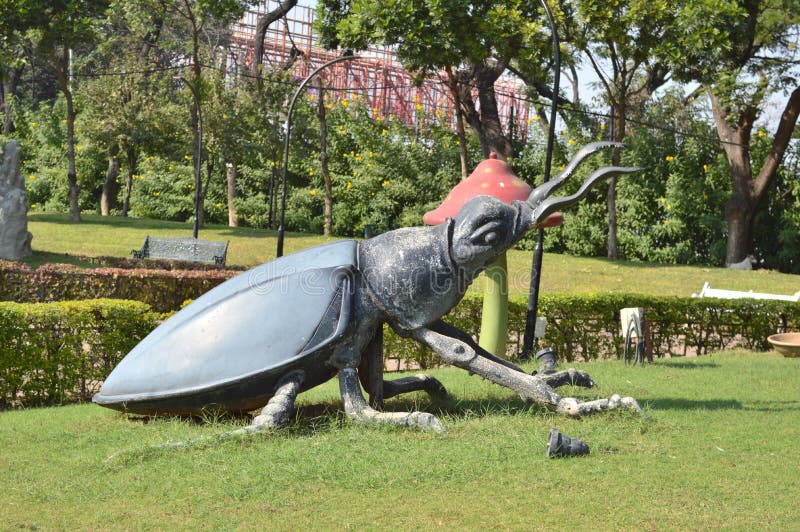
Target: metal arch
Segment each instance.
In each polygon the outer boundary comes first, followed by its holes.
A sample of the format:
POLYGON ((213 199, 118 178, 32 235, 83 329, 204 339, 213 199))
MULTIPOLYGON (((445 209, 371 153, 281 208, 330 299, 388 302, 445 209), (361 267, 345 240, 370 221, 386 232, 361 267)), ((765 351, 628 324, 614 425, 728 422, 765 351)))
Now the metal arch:
POLYGON ((359 59, 359 56, 352 55, 339 57, 327 62, 310 73, 303 81, 296 90, 293 96, 288 109, 285 125, 285 137, 283 157, 282 180, 281 205, 276 254, 280 258, 283 254, 285 212, 286 208, 287 181, 290 142, 291 132, 291 122, 295 104, 302 91, 312 78, 326 68, 332 65, 343 61, 359 59))

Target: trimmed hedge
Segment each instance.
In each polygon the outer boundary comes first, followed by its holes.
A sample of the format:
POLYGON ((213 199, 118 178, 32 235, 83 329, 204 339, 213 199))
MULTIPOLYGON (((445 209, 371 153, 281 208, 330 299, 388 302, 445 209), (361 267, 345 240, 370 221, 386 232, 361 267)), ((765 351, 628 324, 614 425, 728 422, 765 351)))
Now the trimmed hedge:
POLYGON ((100 300, 53 303, 22 303, 0 302, 0 408, 57 404, 89 399, 120 359, 157 325, 160 315, 152 312, 149 306, 141 302, 100 299, 100 300))
POLYGON ((203 271, 234 270, 238 272, 245 271, 248 267, 237 265, 231 265, 227 264, 223 266, 213 264, 189 261, 166 259, 157 259, 147 258, 143 259, 108 256, 83 256, 79 255, 75 257, 83 261, 98 266, 111 268, 159 270, 199 270, 203 271))
MULTIPOLYGON (((101 300, 32 304, 0 303, 0 407, 54 404, 89 399, 119 360, 155 327, 162 315, 155 313, 144 302, 101 300)), ((723 348, 742 347, 753 350, 768 350, 767 336, 775 332, 800 329, 800 305, 792 302, 614 295, 585 296, 543 295, 540 301, 541 313, 549 318, 543 346, 557 347, 561 361, 619 358, 623 341, 620 331, 619 309, 626 307, 644 307, 650 327, 654 356, 680 356, 689 353, 703 354, 723 348)), ((389 329, 385 337, 385 356, 429 367, 440 362, 435 355, 415 342, 400 338, 389 329)), ((467 332, 478 331, 482 298, 468 295, 445 320, 467 332)), ((511 302, 510 311, 508 358, 519 358, 526 306, 520 302, 511 302)))
MULTIPOLYGON (((623 348, 619 314, 620 308, 643 307, 649 324, 654 357, 681 356, 688 353, 700 355, 725 348, 741 347, 757 351, 770 349, 766 338, 773 333, 800 329, 800 304, 782 301, 745 299, 727 300, 708 298, 663 297, 619 294, 591 295, 545 295, 540 296, 539 314, 547 317, 546 335, 540 346, 555 347, 562 361, 589 360, 621 357, 623 348)), ((429 367, 438 363, 438 358, 415 342, 399 337, 388 329, 385 338, 387 356, 429 367)), ((444 320, 476 336, 479 331, 482 301, 479 296, 467 296, 444 320)), ((520 301, 512 301, 509 306, 509 345, 506 356, 511 359, 518 359, 521 353, 527 305, 520 301)))
POLYGON ((46 264, 33 271, 23 263, 4 261, 0 260, 0 300, 32 303, 101 298, 108 298, 140 301, 146 303, 160 313, 179 309, 184 301, 195 298, 241 272, 228 270, 165 270, 106 268, 87 269, 65 264, 46 264))

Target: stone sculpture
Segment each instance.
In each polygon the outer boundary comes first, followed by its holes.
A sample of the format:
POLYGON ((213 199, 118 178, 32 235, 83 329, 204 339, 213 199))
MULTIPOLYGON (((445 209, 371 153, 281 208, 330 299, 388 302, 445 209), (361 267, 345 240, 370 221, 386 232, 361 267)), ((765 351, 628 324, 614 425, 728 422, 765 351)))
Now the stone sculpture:
POLYGON ((13 260, 18 260, 30 255, 32 235, 27 229, 27 216, 28 206, 24 180, 19 171, 20 159, 20 150, 16 141, 11 141, 4 148, 0 147, 0 159, 3 163, 0 167, 0 259, 13 260))
MULTIPOLYGON (((230 280, 202 296, 160 326, 129 353, 108 377, 93 402, 110 408, 140 414, 196 414, 210 407, 229 412, 248 412, 263 406, 263 410, 243 432, 282 425, 290 418, 297 394, 337 376, 345 411, 350 419, 443 430, 438 418, 426 412, 381 412, 383 398, 421 389, 433 394, 446 394, 441 382, 427 375, 384 381, 381 330, 386 322, 400 335, 414 339, 437 353, 443 361, 516 391, 520 396, 561 414, 576 416, 622 407, 642 412, 634 398, 614 396, 585 402, 559 395, 554 388, 567 383, 593 386, 591 376, 575 369, 532 375, 479 347, 470 335, 441 320, 461 299, 473 279, 526 232, 555 211, 578 202, 595 183, 608 176, 632 172, 637 168, 607 167, 594 172, 571 197, 548 197, 557 184, 550 182, 535 189, 527 200, 510 204, 489 196, 478 196, 468 201, 454 218, 432 227, 401 228, 361 242, 339 241, 311 248, 259 266, 230 280), (360 382, 371 397, 369 404, 362 394, 360 382)), ((592 151, 579 153, 579 160, 592 151)))

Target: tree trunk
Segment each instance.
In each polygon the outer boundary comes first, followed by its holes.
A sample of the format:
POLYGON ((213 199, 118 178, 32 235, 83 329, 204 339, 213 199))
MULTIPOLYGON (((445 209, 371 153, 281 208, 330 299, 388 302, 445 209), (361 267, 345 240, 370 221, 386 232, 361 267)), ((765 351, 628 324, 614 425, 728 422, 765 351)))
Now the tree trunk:
POLYGON ((728 234, 726 249, 726 265, 734 264, 742 261, 746 257, 753 254, 754 250, 753 230, 756 208, 757 204, 753 204, 751 200, 734 193, 727 203, 725 211, 728 234))
POLYGON ((489 152, 495 152, 500 160, 506 160, 513 156, 513 150, 510 142, 503 132, 497 105, 494 83, 505 69, 506 61, 492 67, 485 65, 474 65, 470 71, 459 71, 460 99, 464 107, 464 117, 479 139, 484 156, 488 158, 489 152), (473 87, 477 88, 480 111, 478 111, 471 93, 473 87))
POLYGON ((111 210, 117 207, 117 197, 119 190, 119 174, 120 166, 118 156, 118 148, 116 144, 109 149, 108 160, 108 164, 106 176, 103 186, 100 200, 101 216, 109 216, 111 210))
POLYGON ((750 144, 751 135, 757 116, 757 108, 745 106, 738 117, 734 126, 730 118, 731 108, 724 105, 719 96, 713 89, 709 91, 716 128, 731 168, 732 195, 726 206, 726 217, 728 236, 725 261, 727 265, 738 263, 754 252, 753 228, 757 207, 766 194, 782 161, 786 148, 790 141, 800 113, 800 86, 791 93, 782 114, 770 150, 762 164, 758 174, 754 175, 751 159, 750 144))
POLYGON ((8 68, 2 71, 3 78, 2 89, 2 109, 4 117, 2 131, 3 135, 9 135, 14 132, 15 128, 12 115, 13 109, 13 103, 16 97, 18 81, 22 73, 22 67, 18 68, 8 68))
POLYGON ((324 82, 318 77, 316 81, 319 93, 318 96, 317 115, 319 120, 320 128, 319 146, 320 152, 320 160, 324 185, 324 200, 323 233, 326 237, 332 234, 332 184, 328 162, 327 127, 326 111, 324 99, 324 82))
POLYGON ((125 186, 125 190, 123 200, 123 205, 120 215, 127 218, 130 208, 130 200, 132 188, 133 177, 135 174, 137 167, 137 158, 136 151, 130 147, 126 150, 128 169, 125 186))
POLYGON ((461 168, 461 179, 464 180, 469 176, 469 166, 466 135, 464 124, 464 116, 461 103, 460 91, 458 85, 458 80, 449 68, 448 70, 448 86, 454 101, 454 108, 456 115, 456 126, 457 136, 459 143, 459 152, 461 168))
POLYGON ((284 16, 298 3, 298 0, 284 0, 277 8, 259 18, 257 22, 253 45, 254 51, 254 55, 252 65, 252 74, 259 75, 263 60, 265 35, 270 25, 284 16))
POLYGON ((227 188, 228 223, 229 227, 238 227, 239 224, 238 215, 235 202, 236 196, 236 183, 238 176, 238 170, 235 164, 228 163, 226 166, 227 188))
POLYGON ((477 81, 482 127, 486 144, 483 148, 484 156, 488 158, 489 152, 495 152, 500 159, 507 160, 513 156, 513 149, 511 143, 504 134, 498 110, 494 84, 498 76, 494 69, 481 69, 478 74, 477 81))
POLYGON ((74 132, 75 112, 69 77, 70 50, 64 46, 61 58, 59 58, 55 49, 50 48, 50 57, 58 79, 59 87, 65 98, 67 109, 67 150, 68 170, 67 174, 68 182, 68 195, 70 218, 71 222, 80 222, 79 193, 80 189, 77 180, 77 175, 75 159, 74 132))
MULTIPOLYGON (((608 221, 607 256, 610 259, 618 259, 618 242, 616 198, 617 176, 613 176, 609 180, 607 198, 608 221)), ((612 140, 620 143, 624 139, 626 131, 626 120, 625 116, 626 108, 623 99, 621 102, 612 106, 612 140)), ((621 155, 620 150, 615 148, 612 153, 612 166, 620 166, 621 155)))

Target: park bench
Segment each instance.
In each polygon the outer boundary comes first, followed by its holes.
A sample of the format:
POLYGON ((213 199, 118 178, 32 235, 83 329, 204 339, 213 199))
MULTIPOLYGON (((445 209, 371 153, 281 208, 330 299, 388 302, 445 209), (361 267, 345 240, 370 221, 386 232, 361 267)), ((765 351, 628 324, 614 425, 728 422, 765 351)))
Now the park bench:
POLYGON ((699 294, 692 294, 692 297, 706 297, 726 299, 739 299, 748 298, 764 300, 779 300, 795 302, 800 301, 800 290, 793 295, 785 295, 765 293, 761 293, 750 291, 739 291, 711 288, 709 282, 706 282, 699 294))
POLYGON ((147 235, 141 250, 132 250, 132 257, 142 259, 148 258, 153 259, 176 260, 195 262, 212 263, 221 266, 225 265, 228 246, 228 242, 208 241, 189 237, 185 238, 168 238, 154 237, 147 235))

